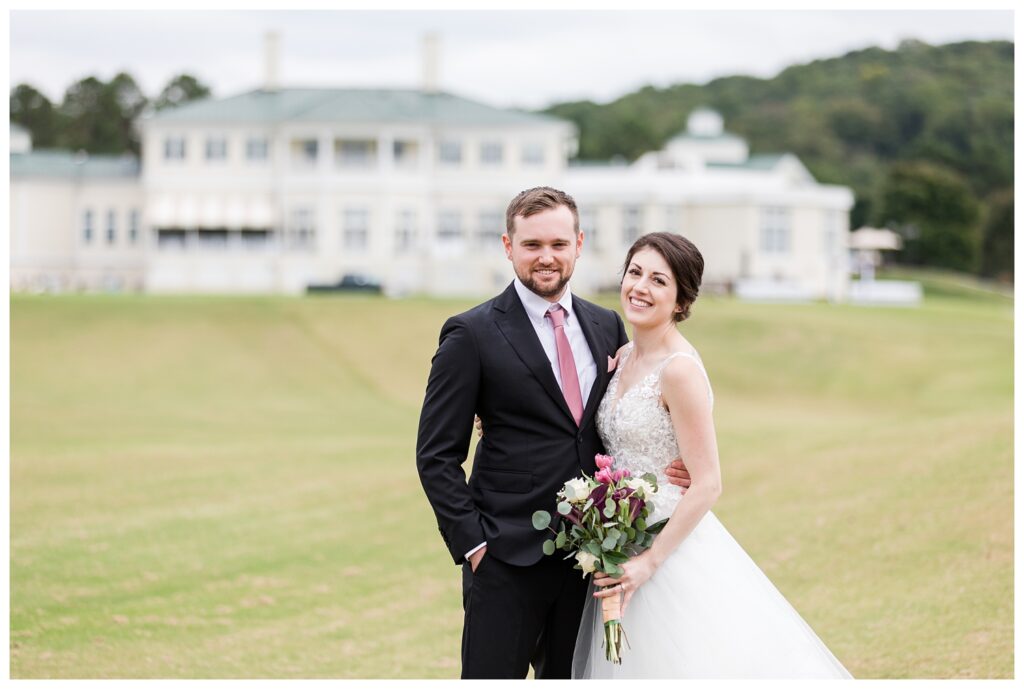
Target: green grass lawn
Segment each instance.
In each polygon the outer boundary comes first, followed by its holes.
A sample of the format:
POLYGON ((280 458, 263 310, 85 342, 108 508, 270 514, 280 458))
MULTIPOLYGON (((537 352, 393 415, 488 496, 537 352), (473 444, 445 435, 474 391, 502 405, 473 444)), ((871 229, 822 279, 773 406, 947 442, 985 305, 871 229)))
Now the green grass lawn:
MULTIPOLYGON (((11 672, 13 677, 341 677, 445 678, 458 676, 461 623, 460 572, 447 556, 416 474, 413 455, 419 406, 440 323, 473 302, 419 299, 18 296, 11 301, 11 672)), ((683 330, 701 351, 714 383, 724 492, 715 513, 856 677, 1013 677, 1012 301, 1004 296, 948 287, 932 290, 922 309, 889 309, 823 305, 753 305, 725 299, 701 299, 683 330)))

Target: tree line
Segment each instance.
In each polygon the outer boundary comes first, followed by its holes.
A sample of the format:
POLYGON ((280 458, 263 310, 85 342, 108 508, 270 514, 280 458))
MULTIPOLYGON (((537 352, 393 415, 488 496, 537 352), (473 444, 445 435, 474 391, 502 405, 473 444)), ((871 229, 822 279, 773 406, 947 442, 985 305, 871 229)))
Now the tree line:
MULTIPOLYGON (((870 48, 787 68, 770 80, 736 75, 701 84, 680 84, 658 89, 650 85, 606 104, 583 101, 556 104, 542 111, 574 122, 579 130, 579 160, 634 159, 646 151, 656 150, 685 128, 687 116, 698 106, 712 107, 724 116, 727 129, 746 138, 753 153, 792 152, 799 157, 819 181, 852 187, 856 200, 851 216, 851 228, 867 225, 891 227, 905 237, 900 262, 949 268, 1013 280, 1013 42, 967 42, 936 46, 905 40, 896 50, 870 48)), ((137 118, 148 109, 160 110, 210 95, 210 89, 191 74, 177 75, 150 101, 130 75, 122 72, 106 83, 92 76, 71 84, 58 105, 30 85, 21 83, 10 92, 11 120, 31 131, 36 148, 63 148, 104 154, 140 153, 137 118)))
POLYGON ((81 79, 67 88, 61 102, 56 104, 31 85, 23 83, 12 89, 10 96, 10 120, 30 131, 35 149, 59 148, 98 154, 140 154, 140 138, 136 123, 139 116, 151 109, 157 111, 211 95, 210 88, 192 75, 182 74, 173 77, 154 99, 147 98, 131 74, 121 72, 107 83, 93 76, 81 79))
POLYGON ((870 48, 787 68, 769 80, 738 75, 716 79, 703 85, 679 84, 660 89, 649 86, 605 104, 582 101, 555 104, 542 112, 571 120, 578 126, 580 160, 634 159, 646 151, 661 149, 670 138, 684 129, 688 113, 702 105, 722 113, 728 130, 746 138, 753 153, 789 152, 796 153, 819 181, 852 187, 857 201, 850 216, 852 229, 865 225, 889 227, 903 234, 906 248, 899 255, 900 262, 950 268, 992 277, 1013 278, 1013 42, 966 42, 937 46, 906 40, 896 50, 870 48))

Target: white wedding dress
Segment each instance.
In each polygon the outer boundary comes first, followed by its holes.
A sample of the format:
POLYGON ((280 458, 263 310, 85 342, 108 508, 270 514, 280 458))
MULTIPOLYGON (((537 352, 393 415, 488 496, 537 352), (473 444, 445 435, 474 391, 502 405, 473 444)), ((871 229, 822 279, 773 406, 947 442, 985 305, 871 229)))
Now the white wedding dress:
MULTIPOLYGON (((621 666, 606 661, 600 601, 589 594, 573 658, 573 678, 594 679, 641 678, 848 678, 852 677, 710 511, 679 546, 634 594, 621 622, 629 644, 623 646, 621 666)), ((659 478, 650 523, 671 515, 682 493, 668 482, 663 469, 680 454, 669 414, 660 403, 660 372, 676 356, 690 356, 708 377, 697 354, 674 353, 617 401, 619 374, 632 349, 632 343, 625 350, 598 411, 598 430, 607 452, 615 458, 615 468, 627 468, 635 476, 650 472, 659 478)), ((708 379, 709 399, 713 397, 708 379)))

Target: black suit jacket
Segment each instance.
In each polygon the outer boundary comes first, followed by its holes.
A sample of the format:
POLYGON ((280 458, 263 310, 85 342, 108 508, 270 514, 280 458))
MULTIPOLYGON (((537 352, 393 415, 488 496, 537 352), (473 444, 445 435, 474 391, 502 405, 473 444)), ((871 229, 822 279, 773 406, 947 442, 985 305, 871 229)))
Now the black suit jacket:
POLYGON ((584 472, 595 473, 594 455, 603 449, 596 431, 595 413, 610 379, 606 361, 628 340, 621 320, 615 312, 573 296, 573 310, 597 365, 597 377, 585 406, 580 426, 576 425, 539 340, 512 283, 501 295, 450 319, 443 326, 430 373, 420 419, 417 443, 417 466, 423 487, 436 516, 441 534, 456 564, 464 562, 465 553, 486 540, 489 555, 519 567, 536 563, 542 556, 542 543, 551 533, 534 530, 531 519, 534 510, 554 510, 557 492, 565 481, 584 472), (468 484, 462 465, 467 458, 474 412, 480 415, 486 433, 478 444, 468 484))

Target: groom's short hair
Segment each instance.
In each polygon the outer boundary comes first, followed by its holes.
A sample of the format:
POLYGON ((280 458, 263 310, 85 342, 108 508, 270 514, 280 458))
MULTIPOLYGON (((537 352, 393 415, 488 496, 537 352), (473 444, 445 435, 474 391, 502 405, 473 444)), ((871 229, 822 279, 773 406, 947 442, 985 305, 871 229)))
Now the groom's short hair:
POLYGON ((526 218, 543 211, 556 208, 560 206, 566 206, 571 211, 574 221, 574 233, 579 234, 579 219, 577 206, 573 198, 565 192, 549 187, 536 187, 522 191, 511 201, 506 211, 506 233, 511 237, 514 231, 514 220, 516 216, 526 218))

